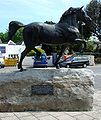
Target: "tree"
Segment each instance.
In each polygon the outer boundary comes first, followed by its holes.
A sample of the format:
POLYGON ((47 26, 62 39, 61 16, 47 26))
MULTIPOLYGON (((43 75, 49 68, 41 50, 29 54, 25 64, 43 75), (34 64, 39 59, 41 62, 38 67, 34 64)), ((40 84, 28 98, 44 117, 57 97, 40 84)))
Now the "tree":
POLYGON ((94 43, 94 41, 87 41, 86 46, 86 51, 89 52, 95 52, 96 48, 97 48, 97 44, 94 43))
POLYGON ((7 40, 8 32, 3 33, 2 31, 0 34, 0 38, 3 43, 8 42, 7 40))
POLYGON ((17 31, 15 35, 12 40, 14 41, 12 42, 18 43, 16 42, 23 41, 23 37, 22 32, 23 32, 23 28, 21 28, 18 30, 17 31))
POLYGON ((87 13, 98 26, 98 28, 95 29, 98 30, 101 29, 101 23, 99 21, 101 21, 101 2, 97 0, 91 0, 91 2, 86 6, 85 10, 87 13), (100 27, 100 28, 99 28, 100 27))
POLYGON ((86 9, 85 9, 88 15, 96 22, 97 16, 97 0, 92 0, 86 7, 86 9))
MULTIPOLYGON (((20 28, 16 33, 12 40, 12 41, 16 43, 23 40, 22 31, 23 33, 23 28, 20 28)), ((7 43, 8 41, 7 42, 8 31, 4 32, 6 33, 1 32, 0 34, 0 38, 3 43, 7 43)))

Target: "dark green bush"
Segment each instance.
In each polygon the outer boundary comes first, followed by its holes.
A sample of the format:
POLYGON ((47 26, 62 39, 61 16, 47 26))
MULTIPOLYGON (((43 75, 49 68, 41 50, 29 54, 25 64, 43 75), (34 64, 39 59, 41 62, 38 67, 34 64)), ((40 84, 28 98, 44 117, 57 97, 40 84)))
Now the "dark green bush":
POLYGON ((101 57, 98 57, 94 59, 96 61, 94 62, 100 64, 101 62, 101 57))
MULTIPOLYGON (((32 50, 26 55, 29 56, 35 56, 36 55, 37 57, 37 53, 33 50, 32 50)), ((44 53, 46 52, 44 50, 40 48, 36 48, 41 54, 44 53)))

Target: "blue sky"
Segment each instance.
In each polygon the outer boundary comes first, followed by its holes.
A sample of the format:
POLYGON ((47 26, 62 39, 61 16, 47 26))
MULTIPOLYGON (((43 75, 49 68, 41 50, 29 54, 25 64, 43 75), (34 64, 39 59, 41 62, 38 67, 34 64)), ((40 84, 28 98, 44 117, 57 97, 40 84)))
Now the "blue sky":
POLYGON ((4 32, 8 29, 8 25, 10 21, 15 20, 22 22, 23 24, 27 24, 33 22, 42 22, 49 21, 58 22, 60 18, 64 11, 65 11, 70 7, 80 7, 84 5, 84 7, 92 0, 0 0, 0 32, 4 32))

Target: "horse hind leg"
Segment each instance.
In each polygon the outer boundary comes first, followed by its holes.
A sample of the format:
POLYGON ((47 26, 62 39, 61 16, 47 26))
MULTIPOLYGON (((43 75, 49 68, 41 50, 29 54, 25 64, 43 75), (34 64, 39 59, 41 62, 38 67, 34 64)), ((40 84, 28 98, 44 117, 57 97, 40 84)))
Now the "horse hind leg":
POLYGON ((25 57, 27 54, 27 53, 31 51, 31 49, 29 49, 25 48, 25 49, 21 54, 20 60, 18 64, 18 69, 20 69, 20 71, 23 71, 22 62, 25 57))
POLYGON ((59 61, 64 52, 67 47, 68 46, 62 45, 61 47, 61 51, 54 65, 55 65, 58 70, 60 68, 59 63, 59 61))

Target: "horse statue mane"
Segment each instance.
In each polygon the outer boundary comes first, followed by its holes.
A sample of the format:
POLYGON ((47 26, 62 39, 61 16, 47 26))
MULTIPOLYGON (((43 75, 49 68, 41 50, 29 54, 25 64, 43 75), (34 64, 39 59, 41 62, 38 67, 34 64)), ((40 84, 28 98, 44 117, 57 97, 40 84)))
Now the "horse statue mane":
POLYGON ((80 8, 75 8, 71 7, 63 13, 60 19, 59 23, 63 21, 65 18, 65 17, 75 14, 77 10, 82 10, 83 6, 80 8))
MULTIPOLYGON (((33 22, 29 24, 25 25, 17 21, 11 21, 9 24, 8 39, 12 39, 12 38, 16 32, 20 27, 24 27, 23 32, 23 39, 26 47, 24 51, 21 54, 21 56, 20 61, 18 65, 18 69, 20 69, 20 71, 23 71, 22 64, 22 62, 24 58, 27 54, 29 52, 33 49, 35 52, 39 52, 35 47, 35 46, 40 44, 53 45, 61 45, 61 51, 54 65, 57 67, 55 68, 59 68, 59 61, 62 55, 67 47, 68 46, 72 44, 78 43, 78 41, 76 40, 79 36, 80 32, 79 34, 78 25, 78 21, 81 21, 90 24, 92 27, 93 25, 93 23, 90 17, 88 17, 82 9, 84 7, 78 8, 74 8, 70 7, 67 11, 65 11, 60 19, 60 21, 56 24, 50 25, 45 23, 37 22, 33 22)), ((81 40, 80 43, 84 43, 85 42, 81 40)))

